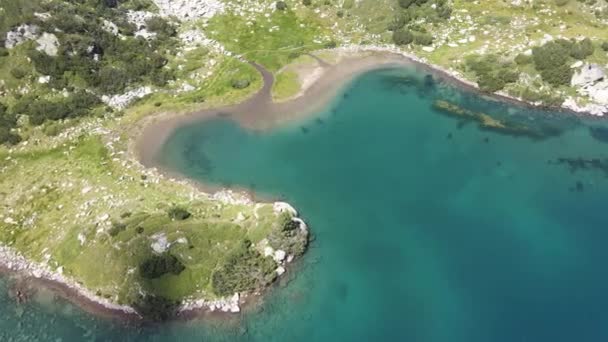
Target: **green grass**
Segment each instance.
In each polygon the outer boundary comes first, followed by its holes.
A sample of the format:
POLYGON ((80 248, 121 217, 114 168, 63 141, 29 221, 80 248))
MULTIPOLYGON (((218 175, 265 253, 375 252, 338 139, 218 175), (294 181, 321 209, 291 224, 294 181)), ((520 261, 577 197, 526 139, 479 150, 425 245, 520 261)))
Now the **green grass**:
POLYGON ((296 72, 287 70, 279 73, 276 76, 275 82, 273 85, 272 94, 274 100, 279 101, 287 99, 297 94, 300 90, 300 85, 297 73, 296 72))
POLYGON ((210 37, 219 41, 229 50, 241 55, 251 61, 258 62, 270 70, 275 71, 304 52, 316 50, 324 46, 320 40, 327 29, 322 26, 312 16, 300 17, 292 10, 276 11, 267 18, 261 14, 253 21, 248 21, 243 17, 229 13, 214 16, 210 21, 207 33, 210 37))

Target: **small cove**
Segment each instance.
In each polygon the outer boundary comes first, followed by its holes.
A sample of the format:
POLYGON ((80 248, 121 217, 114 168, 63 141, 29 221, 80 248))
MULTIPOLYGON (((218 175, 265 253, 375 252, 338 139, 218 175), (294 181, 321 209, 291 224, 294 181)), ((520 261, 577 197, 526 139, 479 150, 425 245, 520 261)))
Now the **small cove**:
POLYGON ((158 162, 168 169, 212 185, 248 188, 266 196, 284 199, 296 205, 316 236, 307 254, 252 312, 224 321, 175 322, 159 327, 131 329, 85 315, 67 303, 43 300, 20 309, 3 296, 2 337, 56 339, 91 337, 101 340, 244 340, 267 341, 331 340, 476 341, 596 341, 608 338, 605 318, 608 314, 608 278, 602 263, 608 256, 605 246, 608 236, 603 210, 608 193, 608 178, 602 161, 608 157, 608 145, 589 128, 605 127, 607 123, 496 102, 451 85, 413 68, 375 70, 358 77, 320 113, 264 132, 248 130, 226 117, 180 127, 161 148, 158 162), (484 113, 535 131, 533 136, 480 127, 476 120, 437 109, 436 100, 444 100, 475 113, 484 113))

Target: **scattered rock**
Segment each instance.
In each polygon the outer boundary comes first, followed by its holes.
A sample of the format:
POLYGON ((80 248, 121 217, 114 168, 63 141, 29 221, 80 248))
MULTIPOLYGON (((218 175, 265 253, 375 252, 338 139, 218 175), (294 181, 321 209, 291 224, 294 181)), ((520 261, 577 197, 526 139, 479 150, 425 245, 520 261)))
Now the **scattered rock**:
POLYGON ((6 48, 11 49, 27 40, 32 40, 36 38, 38 34, 39 27, 35 25, 24 24, 17 27, 11 31, 7 32, 6 36, 5 45, 6 48))
POLYGON ((212 18, 215 14, 220 13, 224 10, 224 4, 218 0, 207 0, 203 1, 189 0, 153 0, 156 5, 159 9, 162 16, 174 16, 181 20, 191 20, 201 18, 212 18))
POLYGON ((152 242, 151 247, 155 253, 161 254, 168 250, 171 245, 168 241, 167 237, 165 233, 158 233, 150 237, 155 241, 152 242))
POLYGON ((111 95, 113 96, 106 95, 102 96, 101 100, 107 105, 113 108, 120 110, 126 108, 129 104, 135 100, 142 98, 147 95, 153 92, 151 88, 146 86, 147 87, 142 87, 131 90, 123 94, 119 95, 111 95))
POLYGON ((274 252, 273 258, 276 262, 280 263, 284 260, 286 256, 286 252, 282 250, 278 250, 274 252))
POLYGON ((37 50, 45 52, 48 56, 56 56, 58 51, 59 42, 57 38, 54 34, 45 32, 35 41, 38 45, 37 50))

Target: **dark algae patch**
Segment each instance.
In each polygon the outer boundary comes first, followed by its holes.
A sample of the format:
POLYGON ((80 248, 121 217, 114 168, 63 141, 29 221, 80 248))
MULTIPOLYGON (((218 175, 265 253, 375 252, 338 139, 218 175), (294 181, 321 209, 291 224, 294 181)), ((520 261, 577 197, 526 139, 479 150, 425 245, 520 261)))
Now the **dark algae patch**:
POLYGON ((521 136, 533 139, 543 139, 549 136, 546 132, 511 121, 503 119, 499 119, 486 113, 476 112, 467 109, 445 100, 436 100, 433 104, 433 108, 437 109, 440 113, 459 119, 459 126, 468 122, 475 122, 481 130, 485 130, 512 136, 521 136))

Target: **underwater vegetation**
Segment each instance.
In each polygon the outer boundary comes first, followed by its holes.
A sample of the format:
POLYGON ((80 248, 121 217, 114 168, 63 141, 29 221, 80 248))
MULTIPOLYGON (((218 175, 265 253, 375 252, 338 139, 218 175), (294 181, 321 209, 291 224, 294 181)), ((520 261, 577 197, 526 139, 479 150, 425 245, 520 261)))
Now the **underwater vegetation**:
POLYGON ((573 157, 575 158, 560 157, 553 161, 549 160, 549 164, 564 165, 568 167, 571 173, 574 173, 580 170, 597 170, 603 172, 608 178, 608 158, 591 158, 573 157))
POLYGON ((554 127, 544 126, 535 127, 522 124, 513 120, 500 119, 485 113, 472 111, 445 100, 437 100, 433 103, 433 107, 439 112, 448 116, 456 118, 460 120, 459 127, 461 127, 465 124, 471 122, 477 122, 479 129, 517 137, 521 136, 530 138, 534 140, 540 140, 561 134, 561 130, 554 127))

